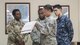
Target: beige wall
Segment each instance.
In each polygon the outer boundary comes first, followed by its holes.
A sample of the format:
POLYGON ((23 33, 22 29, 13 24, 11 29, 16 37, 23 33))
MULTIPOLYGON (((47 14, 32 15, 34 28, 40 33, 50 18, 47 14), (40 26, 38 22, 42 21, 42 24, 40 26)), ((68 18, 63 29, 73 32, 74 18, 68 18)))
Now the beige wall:
POLYGON ((79 15, 79 29, 78 31, 79 35, 78 33, 79 39, 80 42, 80 0, 79 1, 79 13, 78 11, 79 15))
MULTIPOLYGON (((39 5, 52 4, 52 5, 57 4, 66 5, 70 5, 70 17, 72 21, 74 29, 74 34, 75 32, 74 37, 73 41, 75 42, 80 41, 79 37, 80 37, 79 33, 80 35, 79 31, 80 33, 79 29, 80 31, 79 25, 80 27, 80 23, 78 22, 80 22, 79 18, 80 20, 79 16, 80 18, 79 14, 80 15, 79 11, 80 13, 80 8, 79 10, 80 6, 79 4, 80 2, 79 0, 0 0, 0 31, 1 29, 0 34, 0 45, 7 45, 7 35, 5 35, 5 3, 8 2, 30 2, 31 5, 30 6, 31 10, 30 8, 31 13, 30 11, 31 15, 31 20, 35 20, 37 17, 37 13, 38 7, 39 5)), ((27 45, 32 45, 30 44, 32 43, 28 42, 29 44, 27 45)), ((30 39, 28 40, 30 41, 30 39)))

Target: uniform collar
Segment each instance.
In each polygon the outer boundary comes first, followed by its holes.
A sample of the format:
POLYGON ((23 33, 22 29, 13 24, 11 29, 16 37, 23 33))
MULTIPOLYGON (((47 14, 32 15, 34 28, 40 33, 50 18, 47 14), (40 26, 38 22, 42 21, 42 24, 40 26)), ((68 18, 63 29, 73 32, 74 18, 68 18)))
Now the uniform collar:
POLYGON ((58 16, 58 20, 62 18, 64 15, 62 14, 59 18, 58 16))
POLYGON ((14 18, 14 23, 21 23, 21 19, 20 21, 18 21, 15 19, 14 18))

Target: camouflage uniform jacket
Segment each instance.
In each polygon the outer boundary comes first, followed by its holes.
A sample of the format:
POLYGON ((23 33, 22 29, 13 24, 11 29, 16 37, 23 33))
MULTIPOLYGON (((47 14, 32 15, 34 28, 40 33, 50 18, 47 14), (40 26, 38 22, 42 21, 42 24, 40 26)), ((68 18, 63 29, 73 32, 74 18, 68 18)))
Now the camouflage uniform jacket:
POLYGON ((68 16, 63 15, 57 19, 57 39, 58 45, 71 45, 71 40, 72 42, 74 31, 73 33, 73 28, 72 23, 70 19, 71 18, 66 17, 68 16))
POLYGON ((24 41, 24 43, 27 42, 27 34, 21 34, 21 30, 24 24, 24 23, 20 21, 16 21, 15 19, 11 21, 7 24, 7 29, 8 37, 8 41, 7 45, 19 45, 19 41, 24 41))
POLYGON ((36 25, 37 30, 41 31, 40 32, 40 45, 57 45, 56 34, 57 28, 57 24, 55 19, 50 19, 49 17, 42 22, 44 23, 39 23, 43 26, 41 26, 37 24, 36 25))

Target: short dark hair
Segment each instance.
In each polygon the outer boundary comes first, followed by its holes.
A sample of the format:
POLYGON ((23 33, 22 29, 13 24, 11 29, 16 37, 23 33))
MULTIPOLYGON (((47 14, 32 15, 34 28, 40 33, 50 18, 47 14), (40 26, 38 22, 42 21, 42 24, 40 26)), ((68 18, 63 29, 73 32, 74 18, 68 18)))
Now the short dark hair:
POLYGON ((48 4, 44 6, 45 9, 50 10, 51 10, 52 13, 53 11, 53 7, 49 4, 48 4))
POLYGON ((21 11, 19 9, 15 9, 12 11, 12 15, 15 16, 16 11, 21 11))
POLYGON ((53 6, 53 10, 55 8, 62 9, 62 6, 59 4, 57 4, 53 6))

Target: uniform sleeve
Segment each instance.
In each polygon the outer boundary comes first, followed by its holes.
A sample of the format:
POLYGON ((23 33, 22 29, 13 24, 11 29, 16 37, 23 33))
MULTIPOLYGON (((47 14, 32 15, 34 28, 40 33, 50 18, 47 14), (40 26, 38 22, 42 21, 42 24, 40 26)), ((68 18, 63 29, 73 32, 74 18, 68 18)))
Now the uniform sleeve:
POLYGON ((48 28, 46 23, 46 26, 44 26, 40 23, 38 21, 35 25, 37 29, 38 30, 39 30, 41 34, 46 36, 46 35, 50 34, 49 33, 47 29, 48 28))
POLYGON ((73 30, 73 26, 71 21, 70 18, 66 18, 66 25, 68 32, 69 36, 69 40, 72 41, 74 32, 73 30))
POLYGON ((15 42, 15 36, 16 36, 13 30, 14 30, 13 25, 12 27, 9 23, 7 26, 7 27, 8 39, 9 41, 14 42, 15 42))
POLYGON ((40 33, 39 32, 36 28, 35 26, 31 33, 31 37, 32 41, 37 42, 39 43, 40 41, 40 33))
POLYGON ((57 22, 58 21, 54 20, 54 26, 55 36, 57 32, 57 22))
POLYGON ((10 33, 11 31, 12 29, 13 31, 13 28, 9 22, 6 27, 6 33, 10 33))

